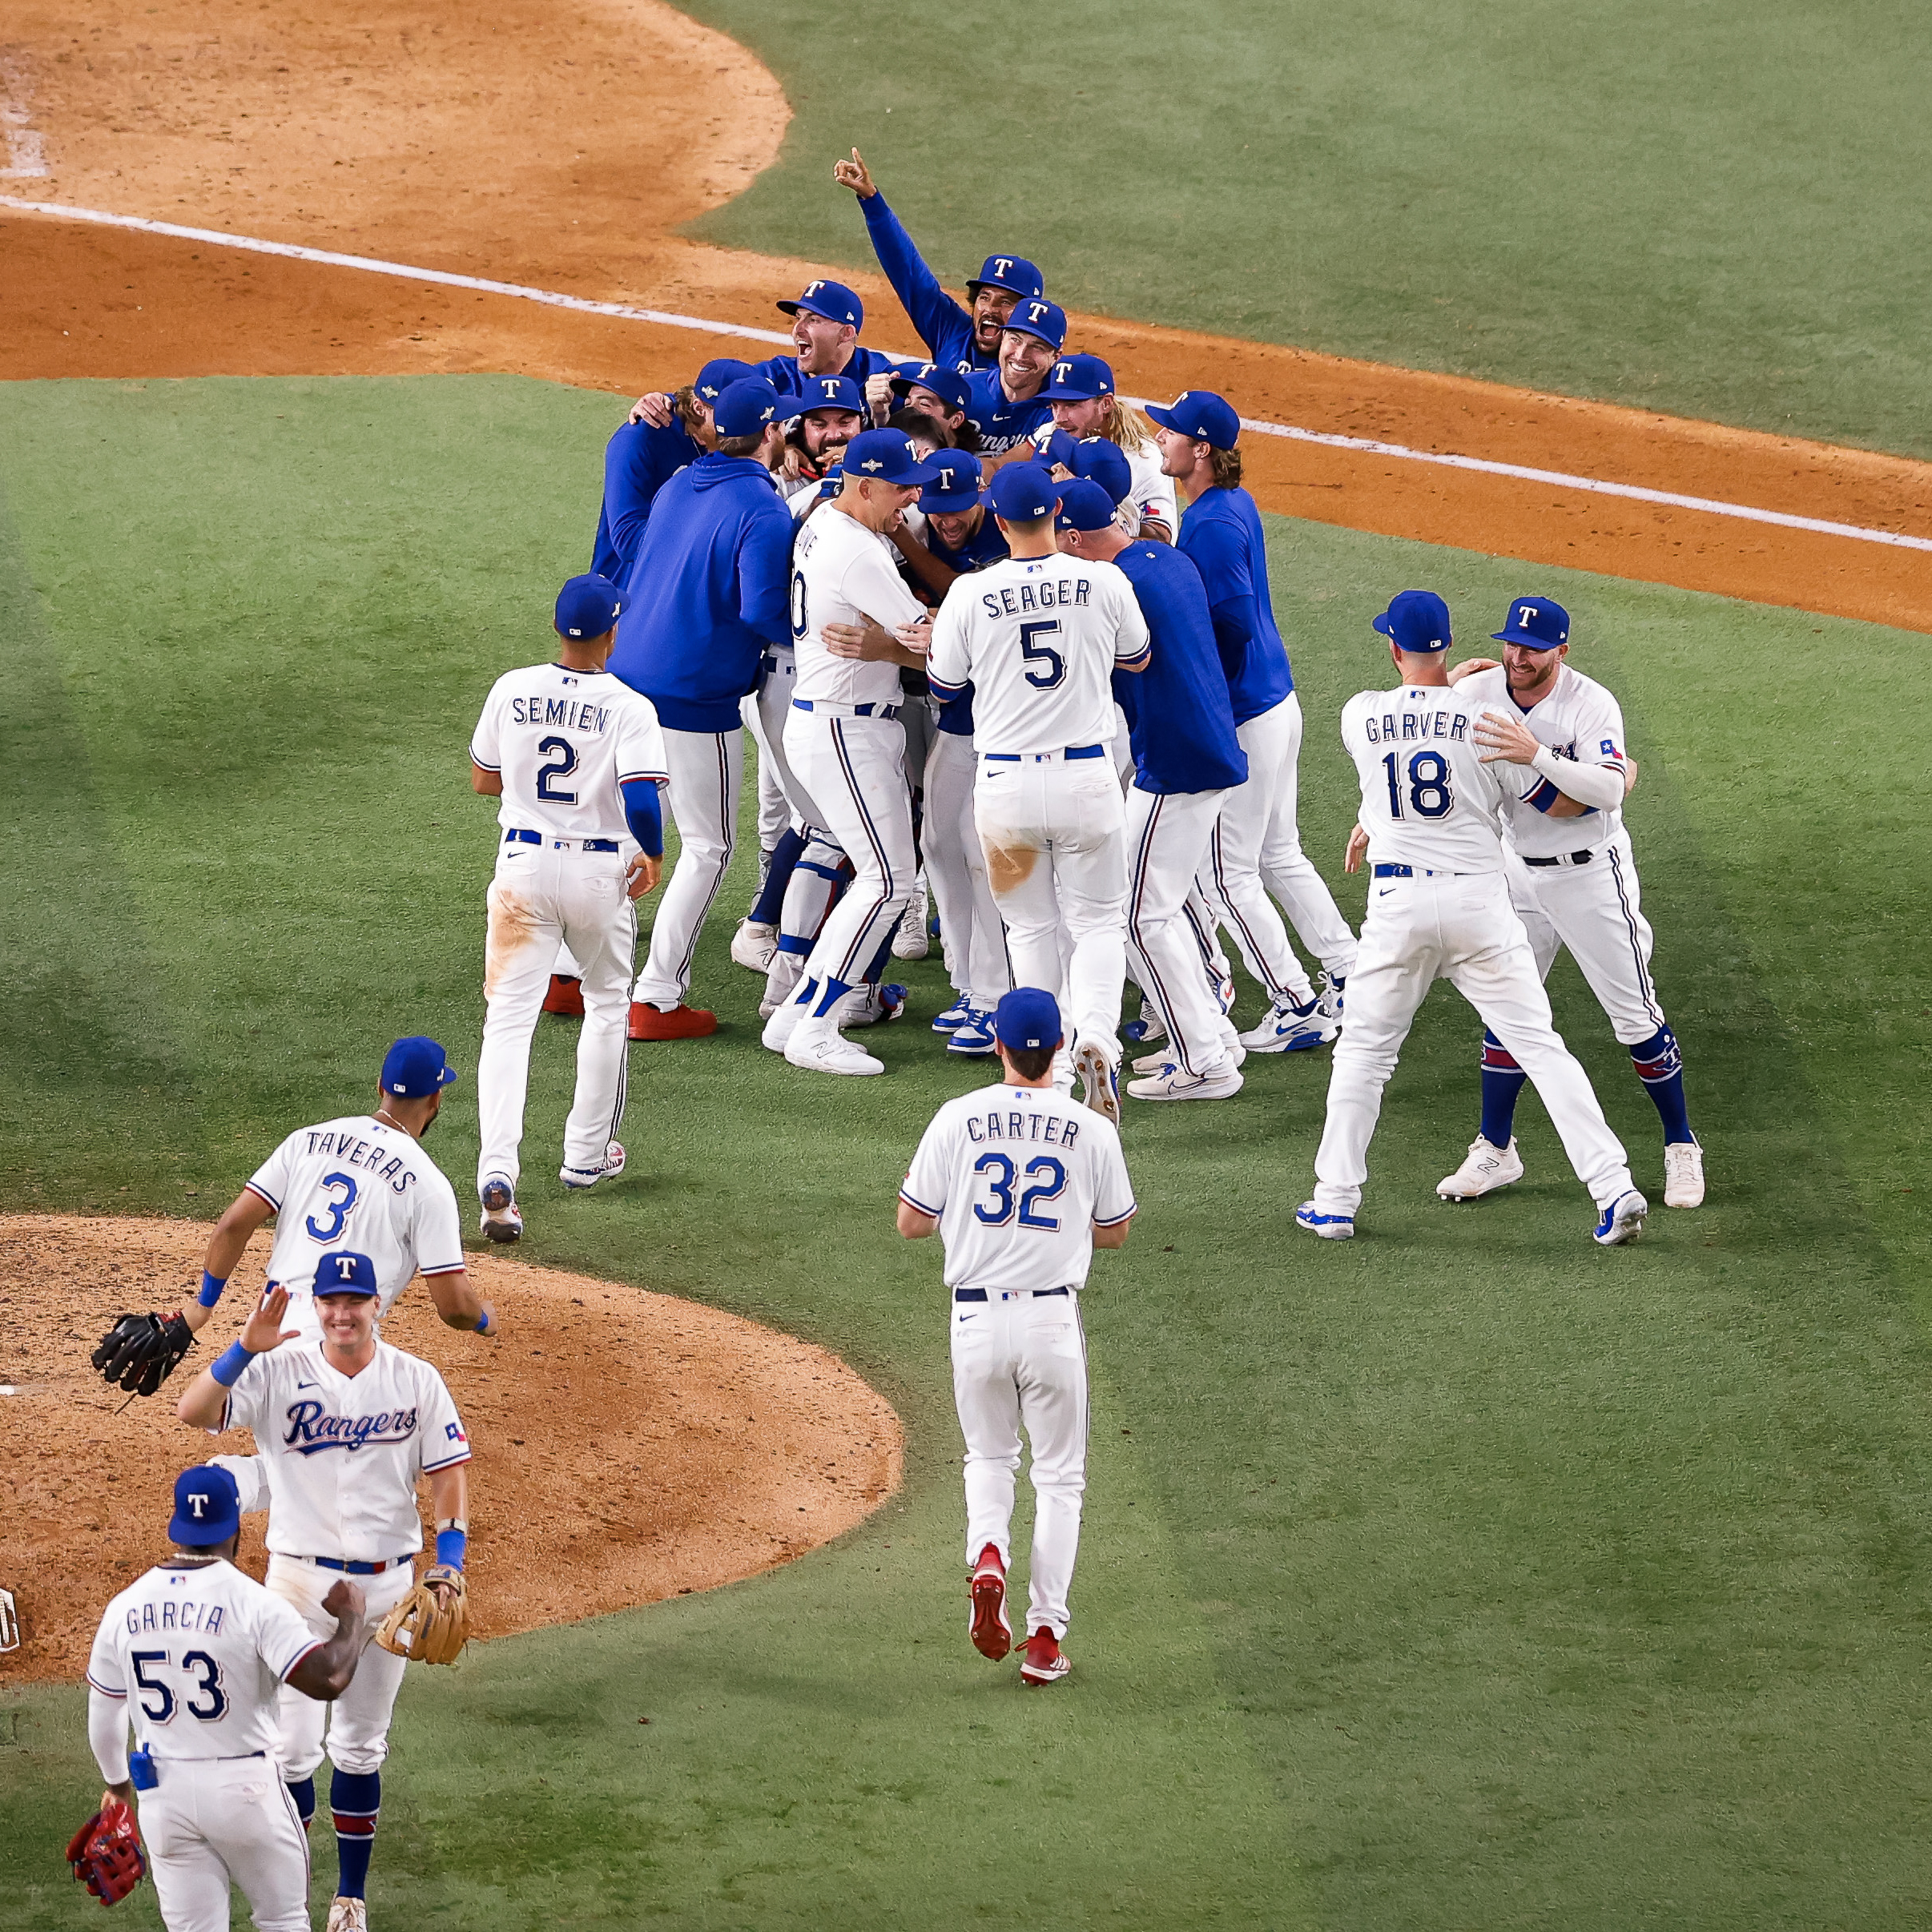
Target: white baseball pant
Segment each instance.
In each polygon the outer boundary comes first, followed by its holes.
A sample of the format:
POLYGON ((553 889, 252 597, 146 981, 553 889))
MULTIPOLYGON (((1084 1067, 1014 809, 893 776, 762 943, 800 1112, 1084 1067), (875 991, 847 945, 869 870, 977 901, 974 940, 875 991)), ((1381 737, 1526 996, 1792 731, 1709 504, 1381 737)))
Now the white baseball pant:
POLYGON ((1059 941, 1062 921, 1072 943, 1061 1006, 1072 1032, 1067 1045, 1092 1042, 1117 1066, 1121 991, 1125 977, 1127 880, 1124 804, 1113 765, 1105 755, 1077 759, 1057 751, 1008 758, 982 752, 974 792, 975 819, 996 905, 1006 926, 1014 984, 1061 992, 1063 980, 1059 941))
POLYGON ((1128 959, 1136 981, 1162 1014, 1177 1061, 1190 1077, 1203 1077, 1231 1072, 1238 1036, 1209 988, 1196 936, 1183 912, 1195 877, 1206 855, 1226 791, 1156 795, 1135 786, 1126 793, 1127 839, 1131 855, 1128 905, 1128 959))
MULTIPOLYGON (((384 1649, 372 1640, 385 1616, 413 1587, 413 1567, 405 1560, 379 1574, 354 1578, 364 1593, 364 1647, 349 1688, 332 1704, 309 1698, 284 1683, 280 1692, 278 1754, 282 1778, 293 1782, 313 1775, 325 1753, 338 1769, 352 1774, 379 1771, 388 1753, 388 1732, 407 1660, 384 1649)), ((328 1589, 344 1574, 292 1556, 271 1554, 265 1586, 295 1608, 320 1639, 334 1636, 337 1620, 320 1608, 328 1589)))
POLYGON ((669 1011, 682 1003, 689 985, 698 937, 724 878, 735 848, 743 759, 743 729, 738 727, 725 732, 704 733, 664 729, 670 811, 680 841, 679 856, 658 899, 646 961, 632 989, 632 999, 669 1011))
POLYGON ((805 835, 823 825, 807 790, 791 768, 783 740, 784 727, 791 714, 797 674, 795 650, 788 647, 768 654, 765 678, 759 690, 745 700, 746 715, 760 751, 760 847, 770 851, 788 825, 795 825, 805 835), (779 803, 767 815, 767 784, 773 787, 779 803))
POLYGON ((1576 1172, 1600 1210, 1632 1187, 1625 1150, 1608 1125, 1587 1075, 1554 1029, 1549 1004, 1522 924, 1511 908, 1503 873, 1457 875, 1418 871, 1412 878, 1371 878, 1367 912, 1355 967, 1347 985, 1347 1020, 1334 1049, 1324 1130, 1316 1158, 1315 1210, 1351 1215, 1359 1204, 1382 1095, 1417 1009, 1438 977, 1448 978, 1518 1062, 1537 1089, 1576 1172))
POLYGON ((1012 984, 1004 928, 988 883, 986 864, 974 823, 974 783, 979 763, 971 736, 940 731, 936 735, 926 767, 923 846, 927 876, 938 915, 948 977, 960 997, 976 1008, 990 1009, 1012 984))
POLYGON ((1567 947, 1612 1024, 1616 1038, 1627 1047, 1651 1040, 1666 1023, 1649 970, 1654 936, 1640 912, 1639 883, 1628 834, 1620 830, 1584 864, 1531 867, 1512 852, 1505 855, 1512 906, 1525 926, 1540 978, 1546 979, 1559 947, 1567 947))
POLYGON ((1011 1567, 1011 1526, 1023 1427, 1031 1449, 1030 1478, 1036 1501, 1028 1581, 1027 1634, 1044 1627, 1064 1638, 1069 1620, 1069 1596, 1078 1548, 1089 1427, 1089 1398, 1085 1342, 1076 1289, 1057 1294, 988 1290, 985 1302, 954 1300, 951 1344, 955 1398, 965 1446, 963 1468, 967 1515, 966 1560, 970 1566, 989 1543, 1011 1567))
POLYGON ((153 1789, 137 1793, 139 1822, 163 1922, 169 1932, 229 1932, 231 1883, 242 1887, 257 1932, 310 1932, 308 1900, 310 1878, 308 1844, 295 1805, 272 1757, 207 1760, 155 1760, 159 1781, 153 1789))
POLYGON ((489 888, 484 987, 487 1007, 477 1077, 481 1136, 477 1185, 497 1175, 518 1179, 528 1084, 529 1050, 560 939, 571 949, 582 977, 585 1015, 578 1046, 576 1093, 564 1129, 564 1165, 582 1168, 599 1167, 622 1119, 626 1096, 628 986, 635 944, 635 909, 626 893, 624 854, 586 852, 580 841, 545 838, 541 845, 506 842, 499 850, 495 879, 489 888))
POLYGON ((936 703, 928 694, 909 692, 900 702, 900 721, 905 739, 904 763, 908 789, 916 792, 923 791, 934 739, 938 736, 936 703))

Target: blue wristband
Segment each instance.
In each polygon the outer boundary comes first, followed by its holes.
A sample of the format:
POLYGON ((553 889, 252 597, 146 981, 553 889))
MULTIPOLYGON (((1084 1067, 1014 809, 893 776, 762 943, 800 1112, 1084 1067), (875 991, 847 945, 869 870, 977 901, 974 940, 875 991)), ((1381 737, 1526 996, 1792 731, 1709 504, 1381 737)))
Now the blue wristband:
POLYGON ((491 1334, 493 1320, 493 1313, 489 1304, 484 1303, 475 1325, 475 1331, 481 1334, 491 1334))
POLYGON ((438 1565, 459 1570, 463 1568, 467 1542, 466 1533, 461 1530, 452 1528, 437 1531, 436 1540, 436 1561, 438 1565))
POLYGON ((224 1387, 232 1388, 256 1356, 238 1341, 231 1345, 211 1366, 210 1372, 215 1379, 224 1387))
POLYGON ((225 1279, 218 1279, 204 1269, 202 1274, 201 1286, 197 1298, 199 1306, 211 1309, 217 1304, 227 1285, 225 1279))

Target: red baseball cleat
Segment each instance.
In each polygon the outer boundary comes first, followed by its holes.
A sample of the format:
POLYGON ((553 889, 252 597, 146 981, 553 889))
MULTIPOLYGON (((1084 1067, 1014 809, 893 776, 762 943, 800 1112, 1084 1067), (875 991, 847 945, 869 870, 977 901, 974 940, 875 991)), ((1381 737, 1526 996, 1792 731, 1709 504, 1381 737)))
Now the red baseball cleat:
POLYGON ((989 1544, 983 1549, 969 1581, 970 1614, 969 1631, 973 1646, 984 1656, 995 1662, 1003 1660, 1012 1649, 1012 1631, 1004 1608, 1005 1572, 996 1546, 989 1544))
POLYGON ((567 1017, 583 1017, 585 1012, 581 978, 553 973, 541 1010, 545 1013, 567 1017))
POLYGON ((1027 1639, 1020 1672, 1022 1681, 1030 1688, 1041 1688, 1063 1680, 1071 1671, 1070 1661, 1061 1652, 1058 1642, 1051 1628, 1042 1628, 1032 1632, 1027 1639))
POLYGON ((667 1012, 642 1002, 634 1002, 630 1006, 627 1033, 631 1040, 658 1041, 703 1037, 716 1032, 718 1023, 714 1012, 682 1004, 667 1012))

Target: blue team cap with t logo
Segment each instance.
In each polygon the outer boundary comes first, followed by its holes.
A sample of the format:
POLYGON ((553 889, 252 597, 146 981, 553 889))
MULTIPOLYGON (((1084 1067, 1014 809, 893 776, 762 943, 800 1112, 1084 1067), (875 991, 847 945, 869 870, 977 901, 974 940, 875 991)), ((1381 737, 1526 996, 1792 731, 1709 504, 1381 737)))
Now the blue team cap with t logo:
POLYGON ((792 314, 803 312, 853 326, 856 329, 863 327, 863 309, 860 298, 850 288, 834 281, 820 280, 811 282, 796 300, 781 300, 775 305, 783 312, 792 314))
POLYGON ((1372 628, 1390 638, 1403 650, 1419 654, 1447 650, 1451 641, 1450 615, 1446 602, 1436 594, 1424 590, 1406 590, 1392 598, 1387 610, 1372 619, 1372 628))
POLYGON ((312 1291, 317 1298, 337 1295, 375 1297, 380 1294, 372 1261, 366 1255, 350 1251, 336 1251, 324 1254, 316 1264, 312 1291))
POLYGON ((1061 489, 1042 464, 1033 461, 1004 466, 996 473, 990 487, 992 505, 999 516, 1008 522, 1032 522, 1053 513, 1061 489))
POLYGON ((1512 604, 1504 628, 1491 636, 1496 641, 1513 642, 1535 650, 1550 650, 1568 642, 1571 621, 1566 609, 1552 600, 1544 598, 1519 598, 1512 604))
POLYGON ((239 1527, 239 1491, 234 1476, 226 1469, 209 1463, 186 1470, 177 1479, 174 1490, 174 1512, 167 1532, 171 1543, 179 1547, 193 1548, 212 1546, 227 1540, 239 1527))
POLYGON ((947 449, 936 452, 926 460, 932 473, 920 499, 918 507, 926 515, 962 513, 982 501, 982 469, 978 459, 965 451, 947 449))
POLYGON ((902 432, 886 428, 861 432, 846 445, 842 461, 847 478, 861 477, 903 486, 924 485, 936 473, 930 460, 921 461, 914 441, 902 432))
POLYGON ((770 380, 754 376, 727 385, 714 407, 714 421, 718 435, 726 438, 756 435, 771 422, 787 421, 801 413, 803 405, 795 396, 782 396, 770 380))
POLYGON ((827 409, 843 410, 863 414, 865 405, 863 392, 851 378, 842 376, 815 376, 805 378, 798 400, 802 414, 827 409))
POLYGON ((1165 407, 1149 406, 1146 412, 1149 418, 1161 427, 1223 449, 1232 449, 1237 445, 1241 423, 1237 412, 1224 398, 1212 392, 1190 390, 1181 393, 1173 404, 1165 407))
POLYGON ((555 605, 554 626, 560 635, 576 639, 598 638, 613 629, 624 606, 622 594, 616 585, 600 574, 587 574, 569 579, 560 592, 555 605))
POLYGON ((693 384, 694 392, 706 405, 714 405, 724 390, 733 383, 752 377, 755 372, 751 364, 734 358, 716 358, 704 364, 693 384))
POLYGON ((1093 531, 1115 525, 1117 505, 1101 484, 1089 480, 1078 479, 1061 486, 1061 508, 1055 521, 1057 529, 1093 531))
POLYGON ((924 388, 944 401, 948 410, 963 413, 969 405, 970 390, 968 379, 956 370, 930 361, 908 368, 891 379, 890 386, 894 394, 903 400, 913 387, 924 388))
POLYGON ((1065 344, 1068 324, 1065 312, 1057 304, 1042 297, 1020 300, 1003 326, 1007 332, 1027 333, 1042 340, 1057 352, 1065 344))
POLYGON ((1132 471, 1126 456, 1117 445, 1104 437, 1084 437, 1076 444, 1068 465, 1076 477, 1092 481, 1106 490, 1117 506, 1126 498, 1132 487, 1132 471))
POLYGON ((970 297, 981 285, 1002 288, 1022 298, 1041 296, 1044 291, 1044 278, 1039 268, 1032 262, 1023 258, 990 256, 984 260, 980 274, 965 284, 970 297))
POLYGON ((1077 353, 1062 358, 1053 365, 1044 396, 1048 402, 1073 402, 1091 400, 1115 393, 1114 377, 1109 364, 1102 359, 1089 353, 1077 353))
POLYGON ((1022 987, 1012 989, 1001 997, 994 1012, 994 1029, 996 1040, 1011 1049, 1036 1049, 1057 1046, 1062 1037, 1061 1019, 1054 995, 1038 988, 1022 987))
POLYGON ((456 1081, 458 1075, 448 1065, 442 1045, 428 1036, 417 1036, 398 1039, 388 1048, 381 1068, 380 1084, 384 1093, 409 1098, 425 1097, 456 1081))

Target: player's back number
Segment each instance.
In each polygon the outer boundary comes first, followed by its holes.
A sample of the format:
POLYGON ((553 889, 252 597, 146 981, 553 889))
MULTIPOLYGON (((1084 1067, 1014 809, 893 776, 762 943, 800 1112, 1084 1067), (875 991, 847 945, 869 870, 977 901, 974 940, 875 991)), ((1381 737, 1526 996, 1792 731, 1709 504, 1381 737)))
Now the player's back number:
POLYGON ((1054 688, 1064 682, 1066 670, 1062 654, 1040 641, 1045 638, 1059 638, 1062 624, 1058 619, 1023 623, 1019 629, 1021 656, 1030 667, 1023 673, 1027 682, 1041 690, 1054 688))
POLYGON ((553 734, 538 741, 537 751, 550 761, 539 768, 537 780, 537 796, 545 802, 574 804, 578 801, 577 792, 557 788, 552 782, 569 775, 577 769, 580 758, 575 746, 567 739, 553 734))
MULTIPOLYGON (((1419 751, 1409 759, 1406 775, 1408 808, 1415 816, 1426 819, 1437 819, 1447 815, 1454 805, 1454 793, 1450 782, 1448 762, 1443 754, 1432 750, 1419 751)), ((1391 751, 1381 759, 1385 770, 1391 816, 1396 819, 1405 817, 1403 787, 1399 771, 1399 754, 1391 751)))

